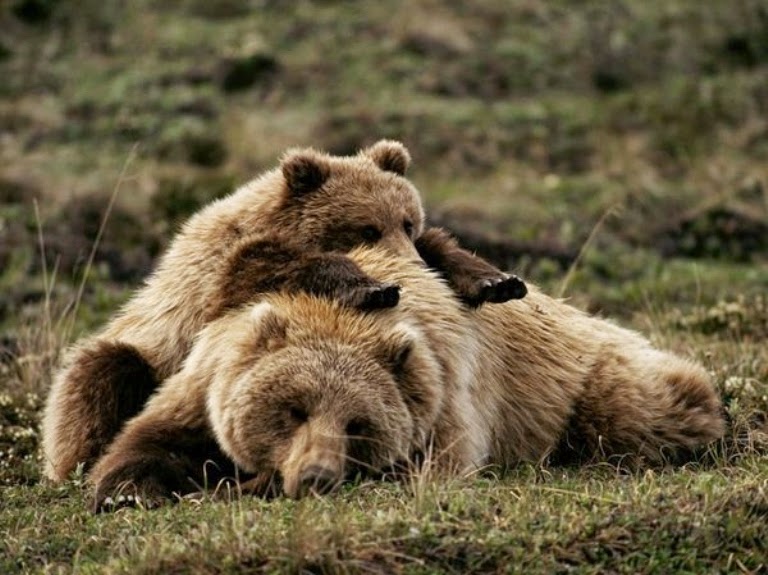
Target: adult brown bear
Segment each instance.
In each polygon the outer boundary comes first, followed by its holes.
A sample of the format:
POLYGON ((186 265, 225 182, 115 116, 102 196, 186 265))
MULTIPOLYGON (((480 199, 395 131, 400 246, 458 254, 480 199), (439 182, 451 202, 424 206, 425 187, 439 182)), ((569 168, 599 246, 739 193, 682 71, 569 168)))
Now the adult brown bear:
POLYGON ((705 370, 697 364, 655 348, 639 334, 594 317, 532 289, 524 299, 489 308, 467 310, 433 271, 380 249, 358 249, 349 254, 365 273, 378 280, 403 286, 399 306, 369 315, 307 294, 270 294, 211 323, 203 330, 181 371, 166 381, 141 414, 131 420, 93 470, 97 508, 103 508, 116 493, 154 500, 198 489, 207 476, 210 481, 232 472, 233 462, 257 490, 276 482, 285 494, 296 497, 309 489, 327 490, 355 472, 381 470, 430 449, 439 468, 459 472, 488 464, 510 465, 520 461, 538 461, 552 454, 569 459, 619 459, 632 463, 674 461, 719 438, 725 429, 720 403, 705 370))

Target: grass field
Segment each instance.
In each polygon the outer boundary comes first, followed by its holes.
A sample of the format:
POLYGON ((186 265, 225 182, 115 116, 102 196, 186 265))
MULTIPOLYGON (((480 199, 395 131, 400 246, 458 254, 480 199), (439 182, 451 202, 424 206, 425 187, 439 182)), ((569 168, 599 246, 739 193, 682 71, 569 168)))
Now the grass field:
POLYGON ((0 4, 0 530, 0 573, 31 572, 227 573, 272 572, 768 573, 768 47, 768 6, 761 0, 575 2, 538 0, 303 2, 188 0, 182 2, 15 0, 0 4), (614 318, 647 334, 656 344, 702 361, 712 374, 731 418, 729 434, 699 461, 683 467, 624 472, 608 466, 577 468, 527 465, 448 482, 418 475, 409 482, 353 484, 330 498, 264 501, 224 492, 152 511, 128 510, 100 517, 89 514, 89 490, 82 476, 55 487, 40 478, 38 417, 62 349, 106 320, 146 275, 183 217, 274 164, 285 147, 305 144, 347 154, 382 137, 400 138, 415 156, 411 176, 422 191, 432 221, 451 228, 465 245, 584 309, 614 318))

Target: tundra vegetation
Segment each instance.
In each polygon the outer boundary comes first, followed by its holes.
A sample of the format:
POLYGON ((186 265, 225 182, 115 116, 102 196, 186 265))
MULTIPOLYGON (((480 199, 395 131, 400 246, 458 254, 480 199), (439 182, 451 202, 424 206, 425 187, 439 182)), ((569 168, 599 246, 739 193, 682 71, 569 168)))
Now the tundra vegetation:
POLYGON ((409 572, 641 573, 768 572, 768 76, 768 9, 762 0, 571 2, 560 0, 442 2, 306 2, 187 0, 181 3, 14 0, 0 4, 0 530, 0 572, 409 572), (625 471, 603 465, 569 468, 531 464, 443 482, 422 473, 403 483, 357 483, 330 497, 267 501, 221 492, 152 511, 128 510, 105 516, 90 515, 84 476, 54 487, 40 479, 39 413, 63 346, 101 325, 139 283, 185 216, 271 165, 288 146, 311 144, 341 155, 385 137, 403 140, 415 157, 411 176, 423 193, 432 222, 452 229, 466 246, 577 305, 640 330, 661 346, 700 360, 712 373, 731 420, 727 436, 698 460, 683 467, 625 471))

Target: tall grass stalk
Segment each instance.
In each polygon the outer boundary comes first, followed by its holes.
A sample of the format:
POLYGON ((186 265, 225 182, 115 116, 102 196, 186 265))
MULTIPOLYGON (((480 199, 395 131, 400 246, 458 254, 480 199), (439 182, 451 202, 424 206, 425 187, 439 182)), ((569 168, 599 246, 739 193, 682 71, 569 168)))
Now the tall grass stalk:
POLYGON ((87 282, 91 271, 96 254, 114 206, 122 186, 126 179, 126 175, 130 166, 136 158, 139 147, 139 143, 135 143, 132 147, 122 167, 118 178, 110 196, 107 206, 100 222, 100 225, 90 251, 78 288, 72 309, 69 313, 64 313, 60 320, 63 325, 61 341, 63 345, 69 343, 87 282))
POLYGON ((582 245, 577 256, 572 263, 555 294, 555 297, 560 298, 564 297, 576 271, 582 260, 608 217, 616 213, 618 209, 618 205, 614 205, 606 209, 593 227, 589 235, 582 245))

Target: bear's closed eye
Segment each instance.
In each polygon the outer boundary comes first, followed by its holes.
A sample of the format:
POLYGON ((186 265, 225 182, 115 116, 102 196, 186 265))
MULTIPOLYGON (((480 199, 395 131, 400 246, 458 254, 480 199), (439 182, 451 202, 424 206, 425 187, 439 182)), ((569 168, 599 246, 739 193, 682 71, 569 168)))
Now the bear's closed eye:
POLYGON ((309 417, 308 412, 304 408, 296 406, 289 407, 288 413, 291 421, 296 424, 302 424, 308 421, 309 417))
POLYGON ((370 225, 361 228, 360 234, 364 241, 368 243, 375 243, 382 239, 382 232, 377 227, 370 225))
POLYGON ((353 419, 346 425, 345 434, 349 437, 361 437, 367 435, 370 431, 370 423, 362 419, 353 419))

